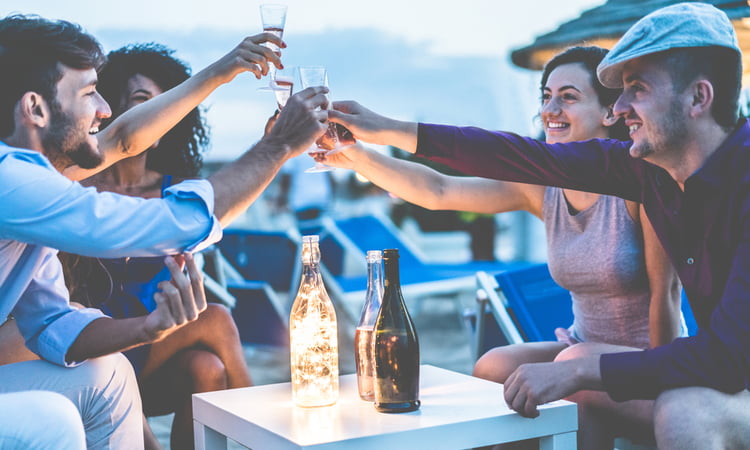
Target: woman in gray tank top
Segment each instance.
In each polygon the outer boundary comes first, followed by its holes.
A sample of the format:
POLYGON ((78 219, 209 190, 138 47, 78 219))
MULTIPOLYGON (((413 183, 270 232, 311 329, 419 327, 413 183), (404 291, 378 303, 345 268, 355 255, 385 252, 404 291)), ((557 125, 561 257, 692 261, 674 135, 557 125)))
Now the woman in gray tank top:
MULTIPOLYGON (((483 213, 525 210, 545 221, 548 243, 548 263, 554 279, 571 292, 575 319, 570 328, 556 330, 559 341, 516 344, 492 349, 478 360, 474 369, 475 376, 502 383, 522 364, 546 362, 575 355, 582 346, 570 346, 584 340, 586 351, 600 353, 652 347, 670 342, 680 334, 680 287, 678 279, 640 205, 623 199, 572 190, 468 177, 451 177, 419 164, 389 157, 357 145, 347 150, 327 157, 326 164, 355 170, 380 187, 408 201, 430 209, 450 209, 483 213)), ((628 139, 627 129, 611 111, 620 91, 603 87, 596 78, 596 67, 608 51, 598 47, 574 47, 556 56, 546 65, 541 82, 542 104, 540 113, 548 143, 560 143, 599 138, 628 139)), ((632 438, 653 438, 652 402, 639 400, 621 403, 612 402, 603 392, 573 399, 579 402, 579 448, 613 448, 613 437, 625 435, 632 438)))

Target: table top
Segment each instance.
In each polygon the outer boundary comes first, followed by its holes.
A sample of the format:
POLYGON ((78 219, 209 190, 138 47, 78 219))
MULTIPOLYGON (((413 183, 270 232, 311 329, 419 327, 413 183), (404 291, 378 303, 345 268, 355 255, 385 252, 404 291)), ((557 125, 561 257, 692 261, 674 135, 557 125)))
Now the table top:
POLYGON ((570 432, 577 430, 577 410, 575 404, 565 401, 559 401, 540 406, 540 416, 531 420, 520 416, 504 405, 502 385, 429 365, 421 365, 420 370, 420 397, 422 404, 419 410, 407 413, 389 414, 376 412, 372 403, 361 400, 357 394, 356 374, 340 376, 340 397, 335 405, 316 408, 304 408, 293 405, 290 382, 197 394, 193 395, 194 420, 246 446, 257 449, 311 449, 376 448, 403 449, 423 448, 426 442, 431 449, 460 449, 570 432))

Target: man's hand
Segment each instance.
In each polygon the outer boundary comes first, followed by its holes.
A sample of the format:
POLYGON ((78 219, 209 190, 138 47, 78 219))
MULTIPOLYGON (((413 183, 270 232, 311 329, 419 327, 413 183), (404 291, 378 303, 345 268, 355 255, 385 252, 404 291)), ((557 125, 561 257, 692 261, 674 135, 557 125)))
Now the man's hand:
POLYGON ((285 146, 292 150, 291 156, 296 156, 311 146, 314 141, 326 131, 328 118, 327 111, 320 109, 328 102, 325 95, 329 89, 325 87, 310 87, 291 96, 284 107, 276 118, 275 122, 261 141, 274 142, 278 145, 285 146))
POLYGON ((524 364, 520 366, 509 376, 504 385, 504 398, 508 407, 525 417, 536 417, 540 414, 537 409, 538 405, 562 399, 580 390, 587 389, 597 390, 601 388, 601 379, 599 369, 599 354, 571 360, 555 362, 524 364))
POLYGON ((154 298, 157 308, 147 316, 143 326, 149 341, 154 342, 162 339, 184 325, 197 319, 200 313, 206 309, 207 305, 201 272, 197 267, 191 253, 185 253, 185 255, 165 258, 165 263, 169 269, 172 277, 170 281, 164 281, 159 284, 161 291, 154 294, 154 298), (188 276, 182 270, 182 262, 183 258, 188 276))

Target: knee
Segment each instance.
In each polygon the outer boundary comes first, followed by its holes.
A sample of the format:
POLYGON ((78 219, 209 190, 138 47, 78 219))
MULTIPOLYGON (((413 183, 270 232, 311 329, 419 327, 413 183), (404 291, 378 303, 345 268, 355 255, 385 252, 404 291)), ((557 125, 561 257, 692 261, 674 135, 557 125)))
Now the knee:
POLYGON ((60 394, 52 392, 33 392, 36 397, 28 406, 33 410, 44 412, 44 416, 55 431, 55 445, 61 445, 57 448, 85 448, 85 434, 82 419, 80 413, 73 403, 67 398, 60 394), (81 447, 76 447, 76 443, 80 443, 81 447))
POLYGON ((210 328, 212 333, 223 338, 230 337, 239 337, 237 326, 229 309, 222 305, 214 303, 209 303, 206 310, 201 313, 201 317, 210 328))
POLYGON ((94 386, 97 390, 114 389, 138 393, 137 383, 133 368, 127 358, 120 353, 116 353, 88 360, 79 367, 79 376, 84 378, 89 386, 94 386))
POLYGON ((0 429, 0 448, 7 437, 13 447, 18 444, 20 448, 59 448, 82 449, 86 447, 85 433, 80 413, 71 401, 59 393, 47 391, 27 391, 2 395, 3 406, 13 410, 14 419, 5 416, 1 425, 11 425, 12 420, 18 420, 18 426, 7 430, 0 429))
MULTIPOLYGON (((710 390, 706 388, 691 387, 669 390, 658 396, 654 404, 654 430, 659 448, 694 448, 691 443, 701 442, 708 445, 707 437, 719 429, 714 426, 719 416, 717 406, 721 408, 721 405, 712 405, 709 397, 702 394, 710 390), (706 430, 713 430, 708 434, 706 430)), ((706 448, 712 448, 709 444, 706 448)))
POLYGON ((558 353, 554 360, 555 361, 562 361, 575 359, 603 353, 600 344, 584 343, 579 343, 567 347, 558 353))
POLYGON ((222 360, 213 352, 204 350, 192 351, 187 362, 187 370, 192 381, 193 388, 193 392, 203 392, 226 389, 227 387, 227 370, 222 360))
POLYGON ((500 383, 504 383, 510 375, 519 365, 513 356, 512 346, 505 346, 491 349, 479 358, 475 364, 473 371, 473 376, 495 382, 500 383))

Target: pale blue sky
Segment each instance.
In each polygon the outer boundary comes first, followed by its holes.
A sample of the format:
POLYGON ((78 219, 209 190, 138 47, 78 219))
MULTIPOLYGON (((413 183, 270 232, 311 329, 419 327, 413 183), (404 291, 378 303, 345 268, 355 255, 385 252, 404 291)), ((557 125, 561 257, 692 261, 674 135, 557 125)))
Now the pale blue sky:
MULTIPOLYGON (((285 65, 322 64, 328 66, 333 99, 352 98, 382 113, 406 119, 506 129, 526 134, 534 132, 533 118, 536 112, 538 73, 514 68, 509 62, 509 50, 532 43, 535 36, 551 31, 560 24, 578 16, 581 11, 602 4, 605 0, 463 0, 456 2, 433 0, 379 0, 375 2, 352 0, 290 0, 285 36, 289 46, 284 55, 285 65)), ((157 41, 176 49, 180 57, 190 63, 196 71, 228 51, 245 35, 260 32, 259 1, 213 0, 133 0, 114 2, 79 0, 3 0, 0 10, 2 16, 12 12, 31 13, 78 22, 100 39, 106 51, 134 42, 157 41)), ((219 89, 206 102, 213 131, 213 145, 207 160, 233 158, 260 136, 265 118, 273 112, 274 102, 271 94, 256 90, 262 83, 247 75, 219 89)))

